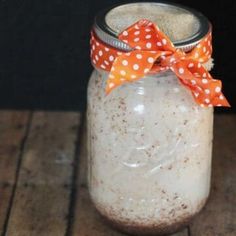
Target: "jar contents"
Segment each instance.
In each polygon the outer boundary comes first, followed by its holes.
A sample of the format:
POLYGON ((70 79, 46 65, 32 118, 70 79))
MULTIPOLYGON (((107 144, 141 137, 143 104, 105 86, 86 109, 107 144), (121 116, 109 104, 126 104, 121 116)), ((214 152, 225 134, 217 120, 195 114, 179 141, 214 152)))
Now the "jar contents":
POLYGON ((164 33, 173 41, 177 41, 185 39, 190 37, 198 31, 200 26, 198 21, 195 16, 188 11, 174 7, 165 6, 157 4, 151 3, 141 3, 136 4, 132 4, 122 5, 115 8, 108 12, 105 19, 108 26, 118 33, 140 19, 140 16, 153 22, 157 24, 164 33))
POLYGON ((118 88, 106 97, 104 90, 108 73, 94 71, 90 81, 88 95, 89 99, 88 118, 90 157, 90 172, 89 179, 91 196, 96 207, 102 215, 108 219, 113 225, 126 232, 144 234, 172 232, 188 222, 202 208, 206 201, 209 193, 211 166, 212 129, 212 108, 203 108, 197 105, 192 98, 190 93, 180 84, 172 73, 162 73, 157 76, 148 78, 118 88))

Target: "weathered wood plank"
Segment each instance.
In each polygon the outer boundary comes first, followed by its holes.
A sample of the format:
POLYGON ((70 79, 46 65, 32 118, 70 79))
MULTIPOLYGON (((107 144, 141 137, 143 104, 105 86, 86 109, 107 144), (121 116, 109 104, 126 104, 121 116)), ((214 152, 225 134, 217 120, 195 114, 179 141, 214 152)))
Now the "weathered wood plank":
MULTIPOLYGON (((74 219, 72 227, 72 235, 75 236, 105 236, 125 236, 126 234, 121 233, 114 230, 104 223, 100 216, 96 211, 90 199, 87 187, 87 151, 86 138, 87 140, 86 133, 86 127, 84 124, 83 130, 81 146, 79 156, 79 165, 78 167, 79 175, 77 183, 77 187, 78 189, 76 197, 77 201, 75 206, 74 219)), ((187 228, 182 231, 172 235, 174 236, 188 236, 187 228)))
POLYGON ((81 139, 79 153, 79 160, 78 171, 79 177, 77 183, 78 184, 77 188, 80 189, 78 188, 82 185, 87 187, 88 186, 87 171, 88 165, 87 167, 88 162, 87 157, 88 153, 87 148, 87 130, 86 121, 85 119, 83 126, 81 130, 82 131, 81 135, 81 139))
POLYGON ((5 111, 1 111, 0 114, 0 235, 3 235, 4 225, 7 219, 8 212, 10 205, 16 178, 22 143, 26 134, 27 126, 29 120, 30 114, 29 112, 5 111))
POLYGON ((73 165, 78 127, 80 123, 80 114, 76 113, 44 112, 36 112, 33 116, 30 132, 25 146, 20 173, 14 200, 12 207, 6 236, 7 235, 12 236, 64 236, 66 231, 68 219, 73 169, 73 165))
POLYGON ((212 187, 210 197, 208 203, 205 208, 196 219, 195 219, 190 228, 191 236, 236 236, 236 182, 235 178, 236 168, 236 115, 218 115, 215 119, 215 129, 214 140, 213 157, 212 180, 212 187))

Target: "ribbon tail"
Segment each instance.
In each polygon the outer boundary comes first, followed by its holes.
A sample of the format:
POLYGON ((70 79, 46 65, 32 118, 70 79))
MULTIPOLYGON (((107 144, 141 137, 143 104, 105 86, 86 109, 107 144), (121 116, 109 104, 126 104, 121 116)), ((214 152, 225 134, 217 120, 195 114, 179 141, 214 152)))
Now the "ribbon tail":
POLYGON ((222 87, 222 84, 220 80, 213 79, 208 71, 198 62, 194 60, 189 60, 184 60, 179 62, 175 64, 171 67, 172 71, 176 74, 179 80, 184 86, 190 90, 192 94, 194 99, 197 103, 203 107, 222 106, 227 107, 231 107, 221 91, 222 87))
POLYGON ((148 74, 154 65, 156 59, 160 57, 162 53, 161 51, 156 51, 149 52, 151 51, 137 50, 133 50, 133 51, 126 53, 124 53, 116 57, 115 61, 114 61, 110 72, 108 76, 106 88, 106 94, 109 94, 112 90, 121 85, 127 82, 133 82, 142 78, 147 74, 148 74))

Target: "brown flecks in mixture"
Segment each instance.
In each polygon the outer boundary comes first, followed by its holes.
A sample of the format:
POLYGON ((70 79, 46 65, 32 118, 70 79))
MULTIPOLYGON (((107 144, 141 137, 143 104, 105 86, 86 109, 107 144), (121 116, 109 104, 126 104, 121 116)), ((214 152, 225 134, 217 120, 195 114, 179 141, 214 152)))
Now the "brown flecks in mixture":
POLYGON ((131 222, 127 219, 126 221, 117 221, 112 219, 105 216, 103 216, 103 219, 116 229, 122 232, 127 233, 131 235, 148 235, 153 236, 160 235, 164 235, 168 234, 173 233, 185 227, 192 219, 196 215, 189 215, 191 216, 186 216, 179 219, 172 223, 164 223, 157 225, 159 224, 151 224, 147 225, 144 223, 135 223, 131 222))
MULTIPOLYGON (((179 203, 172 208, 173 209, 163 208, 160 209, 160 220, 153 220, 153 216, 147 217, 142 217, 138 216, 132 219, 126 214, 132 212, 131 209, 126 209, 122 207, 119 209, 117 209, 112 206, 109 207, 106 205, 103 206, 99 204, 95 204, 95 206, 99 212, 104 218, 110 224, 117 229, 123 232, 135 235, 158 235, 169 234, 177 231, 185 226, 195 217, 205 204, 208 198, 203 198, 199 203, 194 211, 189 211, 190 208, 187 206, 185 202, 179 203), (165 217, 162 217, 162 212, 165 217)), ((176 193, 176 197, 178 197, 176 193)))
POLYGON ((145 150, 146 155, 149 157, 151 157, 152 156, 150 152, 147 150, 145 150))
POLYGON ((184 120, 184 124, 185 126, 188 122, 188 120, 184 120))
POLYGON ((184 159, 184 163, 186 163, 190 160, 189 159, 188 157, 184 159))
POLYGON ((172 216, 173 218, 175 215, 175 210, 173 208, 168 214, 172 216))
POLYGON ((95 85, 97 86, 99 82, 98 80, 95 80, 95 85))
POLYGON ((120 100, 120 104, 123 105, 125 105, 124 98, 121 98, 120 100))
MULTIPOLYGON (((121 98, 119 102, 118 108, 123 111, 126 111, 127 109, 126 103, 124 102, 124 98, 121 98)), ((127 113, 123 113, 124 117, 126 114, 127 113)))
POLYGON ((173 168, 171 164, 168 168, 168 170, 171 170, 173 168))

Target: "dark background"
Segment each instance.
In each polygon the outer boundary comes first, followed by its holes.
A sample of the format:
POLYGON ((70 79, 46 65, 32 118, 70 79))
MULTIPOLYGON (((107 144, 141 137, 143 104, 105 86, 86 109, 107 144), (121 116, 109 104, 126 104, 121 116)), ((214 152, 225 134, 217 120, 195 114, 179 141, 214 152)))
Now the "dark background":
MULTIPOLYGON (((89 32, 95 15, 97 11, 113 4, 123 3, 128 1, 108 0, 95 1, 89 0, 0 0, 0 109, 33 109, 56 110, 84 110, 86 106, 86 87, 92 68, 89 61, 89 32)), ((214 48, 215 67, 212 73, 214 77, 222 79, 224 87, 223 91, 229 100, 233 108, 229 109, 222 108, 216 110, 220 112, 235 112, 236 98, 235 100, 234 89, 236 89, 236 54, 235 37, 236 29, 235 25, 236 13, 235 1, 220 0, 216 1, 199 1, 179 0, 174 2, 184 4, 197 9, 207 16, 213 24, 214 30, 213 34, 214 36, 213 44, 214 48)))

